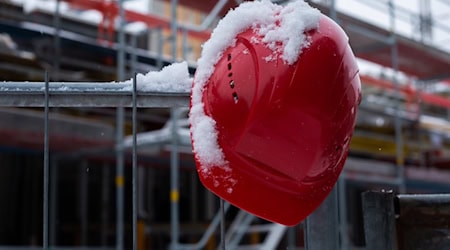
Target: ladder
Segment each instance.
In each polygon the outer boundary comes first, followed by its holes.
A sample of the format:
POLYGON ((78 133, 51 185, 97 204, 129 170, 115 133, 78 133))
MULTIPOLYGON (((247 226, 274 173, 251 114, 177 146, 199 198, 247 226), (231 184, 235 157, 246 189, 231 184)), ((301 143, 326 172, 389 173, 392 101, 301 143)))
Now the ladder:
MULTIPOLYGON (((262 250, 269 250, 276 249, 285 232, 287 228, 286 226, 276 223, 266 222, 256 218, 257 217, 242 210, 240 210, 235 218, 229 227, 225 236, 226 247, 227 249, 246 250, 251 250, 255 249, 262 250), (240 244, 245 235, 254 233, 258 233, 262 234, 263 238, 261 242, 257 244, 244 245, 240 244)), ((222 245, 217 248, 221 249, 222 245)))

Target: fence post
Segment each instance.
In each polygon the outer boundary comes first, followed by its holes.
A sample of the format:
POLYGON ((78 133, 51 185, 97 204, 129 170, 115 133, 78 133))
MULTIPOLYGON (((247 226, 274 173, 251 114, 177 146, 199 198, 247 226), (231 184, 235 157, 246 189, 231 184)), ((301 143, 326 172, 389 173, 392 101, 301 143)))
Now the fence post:
POLYGON ((305 226, 305 248, 308 250, 314 250, 318 249, 323 250, 339 250, 339 235, 338 212, 337 185, 335 186, 323 203, 306 219, 305 226))
POLYGON ((395 195, 392 191, 386 192, 369 192, 362 193, 362 202, 364 225, 364 230, 367 250, 377 250, 381 249, 390 250, 396 249, 395 213, 394 204, 394 199, 395 195))

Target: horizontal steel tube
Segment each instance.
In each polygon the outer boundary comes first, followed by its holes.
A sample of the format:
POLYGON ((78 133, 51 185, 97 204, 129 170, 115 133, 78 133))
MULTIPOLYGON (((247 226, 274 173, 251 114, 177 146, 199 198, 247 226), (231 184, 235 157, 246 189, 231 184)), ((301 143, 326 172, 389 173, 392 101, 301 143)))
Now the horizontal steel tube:
MULTIPOLYGON (((49 107, 132 107, 132 89, 131 84, 123 83, 87 82, 51 82, 49 85, 49 107)), ((44 82, 0 82, 0 107, 44 107, 44 82)), ((189 93, 185 92, 159 92, 137 91, 137 107, 142 108, 177 107, 185 107, 189 105, 189 93)))
POLYGON ((442 227, 447 228, 447 232, 450 224, 450 194, 421 194, 417 195, 398 195, 397 201, 398 203, 398 208, 400 215, 399 219, 403 225, 425 226, 438 229, 436 228, 442 227))

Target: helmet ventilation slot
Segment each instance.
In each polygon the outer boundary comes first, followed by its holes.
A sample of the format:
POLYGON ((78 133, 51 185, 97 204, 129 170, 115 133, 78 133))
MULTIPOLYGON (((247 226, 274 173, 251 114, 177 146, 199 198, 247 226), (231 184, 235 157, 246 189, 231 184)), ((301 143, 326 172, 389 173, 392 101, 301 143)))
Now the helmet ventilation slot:
MULTIPOLYGON (((231 89, 234 89, 235 87, 235 82, 233 78, 232 65, 231 61, 232 57, 231 53, 230 52, 227 56, 228 65, 228 77, 231 78, 229 82, 229 85, 231 89)), ((237 104, 239 99, 238 95, 236 91, 235 90, 232 94, 233 99, 235 104, 237 104)))

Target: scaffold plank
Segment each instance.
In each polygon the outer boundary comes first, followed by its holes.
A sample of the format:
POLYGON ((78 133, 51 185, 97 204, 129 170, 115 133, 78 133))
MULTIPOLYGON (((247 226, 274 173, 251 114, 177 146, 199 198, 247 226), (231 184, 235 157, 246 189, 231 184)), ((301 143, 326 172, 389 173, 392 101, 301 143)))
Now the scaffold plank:
MULTIPOLYGON (((49 82, 49 107, 132 107, 132 88, 131 84, 123 83, 87 82, 49 82)), ((0 82, 0 107, 44 107, 45 95, 45 82, 0 82)), ((157 108, 180 107, 185 107, 189 105, 189 92, 159 92, 137 91, 137 98, 136 103, 138 108, 157 108)))

